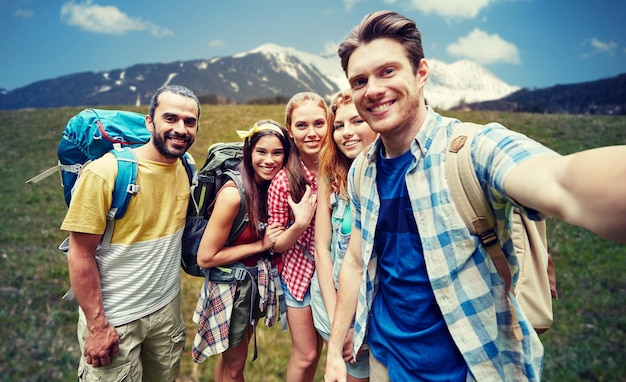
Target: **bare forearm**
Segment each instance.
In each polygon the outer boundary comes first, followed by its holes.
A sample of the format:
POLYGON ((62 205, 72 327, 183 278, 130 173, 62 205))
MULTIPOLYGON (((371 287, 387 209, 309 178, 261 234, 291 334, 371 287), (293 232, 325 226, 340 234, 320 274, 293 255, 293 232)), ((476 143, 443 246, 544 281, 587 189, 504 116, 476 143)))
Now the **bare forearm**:
POLYGON ((332 225, 332 209, 330 206, 328 187, 329 182, 327 178, 322 178, 318 183, 318 197, 315 222, 315 244, 316 248, 315 255, 315 263, 318 282, 329 321, 332 325, 337 297, 333 275, 333 264, 331 254, 331 249, 333 232, 332 225))
POLYGON ((335 284, 333 278, 333 265, 331 260, 330 253, 327 249, 320 250, 316 242, 316 262, 315 262, 318 281, 324 304, 329 318, 329 321, 332 325, 337 299, 337 292, 335 288, 335 284))
POLYGON ((302 227, 295 224, 291 226, 280 235, 274 246, 274 252, 280 253, 285 251, 293 247, 306 228, 306 226, 302 227))
POLYGON ((569 191, 572 196, 574 207, 565 210, 564 217, 569 222, 586 228, 606 238, 626 244, 626 146, 616 146, 599 149, 585 151, 566 157, 568 163, 562 181, 565 189, 569 191))
POLYGON ((307 184, 306 190, 300 201, 296 203, 292 200, 291 196, 287 195, 287 200, 289 208, 293 213, 294 221, 292 225, 288 226, 285 221, 288 215, 285 215, 286 209, 273 214, 270 211, 270 216, 279 216, 283 217, 276 222, 283 222, 283 225, 288 228, 281 233, 274 246, 274 250, 279 253, 287 250, 294 246, 302 234, 311 224, 315 224, 313 219, 316 209, 317 196, 312 193, 311 187, 307 184))
POLYGON ((119 337, 115 328, 108 322, 103 305, 100 274, 96 260, 96 249, 102 235, 89 234, 70 232, 70 248, 68 254, 68 266, 72 288, 79 303, 85 315, 88 330, 86 334, 83 354, 86 358, 86 362, 94 367, 99 367, 109 365, 112 358, 119 353, 119 337))
POLYGON ((537 157, 523 162, 511 171, 505 182, 505 189, 508 194, 523 205, 537 210, 549 216, 554 216, 568 222, 588 229, 601 236, 617 242, 626 243, 626 197, 626 146, 613 146, 599 149, 588 150, 562 157, 557 156, 537 157))
POLYGON ((331 328, 331 335, 329 340, 328 349, 329 357, 342 357, 342 352, 344 341, 350 327, 350 325, 355 315, 358 296, 363 270, 360 263, 356 263, 351 256, 346 255, 340 274, 336 305, 331 328))
POLYGON ((226 247, 209 257, 198 255, 197 261, 199 266, 203 268, 208 268, 230 264, 246 258, 254 254, 262 252, 267 248, 264 249, 262 240, 257 240, 257 241, 250 243, 226 247))
POLYGON ((107 325, 108 323, 104 310, 100 282, 100 276, 95 258, 73 255, 71 248, 68 257, 68 266, 71 286, 77 300, 86 317, 88 327, 91 331, 95 327, 102 327, 107 325))

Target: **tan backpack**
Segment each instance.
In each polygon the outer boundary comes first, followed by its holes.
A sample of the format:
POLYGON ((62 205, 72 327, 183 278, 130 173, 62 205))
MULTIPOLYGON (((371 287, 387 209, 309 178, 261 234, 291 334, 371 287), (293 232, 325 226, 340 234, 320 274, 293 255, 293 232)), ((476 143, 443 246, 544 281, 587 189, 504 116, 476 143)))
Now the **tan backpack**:
MULTIPOLYGON (((446 159, 446 174, 452 197, 460 214, 471 233, 480 237, 501 278, 505 283, 507 292, 512 289, 512 277, 508 262, 498 242, 496 220, 480 186, 471 157, 471 143, 475 134, 481 130, 484 126, 471 123, 462 123, 453 133, 446 159)), ((520 307, 538 334, 549 330, 553 321, 552 298, 557 298, 556 281, 553 265, 547 242, 545 221, 532 221, 515 208, 512 217, 513 228, 512 237, 519 264, 519 278, 513 291, 520 307)), ((513 317, 513 330, 518 339, 523 338, 515 311, 511 310, 513 317)))

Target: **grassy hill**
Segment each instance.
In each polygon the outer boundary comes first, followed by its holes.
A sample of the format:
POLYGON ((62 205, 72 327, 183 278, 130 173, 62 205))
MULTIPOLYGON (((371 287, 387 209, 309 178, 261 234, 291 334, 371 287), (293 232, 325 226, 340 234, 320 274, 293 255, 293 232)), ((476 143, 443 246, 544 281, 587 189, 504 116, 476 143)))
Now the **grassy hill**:
MULTIPOLYGON (((66 210, 58 177, 54 176, 37 185, 26 185, 25 180, 56 163, 56 148, 63 126, 80 108, 0 111, 0 190, 2 197, 0 209, 0 376, 6 381, 76 381, 76 364, 79 354, 75 333, 77 314, 76 302, 60 300, 69 284, 65 257, 56 248, 66 235, 58 229, 66 210)), ((626 381, 626 333, 626 246, 614 244, 576 227, 551 219, 549 223, 549 237, 556 268, 560 300, 555 302, 555 325, 542 338, 546 349, 544 381, 626 381)), ((564 154, 592 147, 626 143, 626 117, 578 116, 481 112, 445 114, 476 122, 497 121, 514 130, 521 131, 564 154)), ((198 162, 203 163, 206 148, 213 142, 237 140, 235 129, 246 129, 257 119, 272 118, 283 122, 284 106, 231 106, 203 106, 198 138, 191 151, 198 162)), ((281 332, 279 326, 269 329, 260 324, 257 332, 259 359, 245 368, 249 381, 283 381, 290 348, 289 334, 281 332)), ((192 364, 190 352, 196 327, 191 318, 202 279, 183 275, 184 313, 188 325, 186 346, 181 381, 211 381, 216 356, 201 365, 192 364)), ((325 359, 321 359, 316 380, 322 381, 325 359)), ((147 108, 134 108, 145 113, 147 108)))

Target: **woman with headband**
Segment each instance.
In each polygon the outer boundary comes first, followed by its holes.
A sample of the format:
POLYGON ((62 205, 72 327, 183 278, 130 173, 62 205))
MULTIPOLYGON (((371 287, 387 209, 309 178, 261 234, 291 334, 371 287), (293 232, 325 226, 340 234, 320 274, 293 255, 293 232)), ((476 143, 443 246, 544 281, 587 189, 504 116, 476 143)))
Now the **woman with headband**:
POLYGON ((249 343, 257 320, 264 316, 267 327, 275 323, 276 308, 270 252, 283 229, 282 225, 276 223, 268 225, 267 196, 270 182, 288 160, 291 146, 287 132, 279 123, 271 120, 262 120, 246 131, 236 131, 244 141, 242 161, 239 168, 243 190, 231 179, 218 192, 209 220, 198 250, 197 261, 199 266, 210 270, 200 296, 194 317, 199 326, 192 353, 194 361, 201 362, 211 355, 220 354, 215 371, 215 381, 243 381, 249 343), (243 232, 230 243, 226 243, 243 201, 247 212, 248 223, 243 232))

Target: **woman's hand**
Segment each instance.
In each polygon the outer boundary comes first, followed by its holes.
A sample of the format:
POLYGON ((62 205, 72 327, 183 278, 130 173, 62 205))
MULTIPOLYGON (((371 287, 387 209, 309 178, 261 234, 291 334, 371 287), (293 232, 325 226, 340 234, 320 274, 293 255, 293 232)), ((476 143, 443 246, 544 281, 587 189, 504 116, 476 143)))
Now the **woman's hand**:
POLYGON ((350 328, 346 337, 344 341, 343 351, 342 352, 344 361, 347 362, 352 363, 356 362, 353 356, 352 350, 354 330, 353 328, 350 328))
POLYGON ((307 227, 310 223, 312 219, 315 214, 317 202, 317 194, 313 193, 310 185, 306 185, 306 190, 299 203, 295 203, 290 194, 288 197, 288 203, 294 215, 295 220, 294 225, 302 227, 307 227))
POLYGON ((284 227, 279 223, 273 223, 266 226, 262 240, 262 247, 264 251, 267 250, 272 249, 281 233, 284 232, 284 227))

